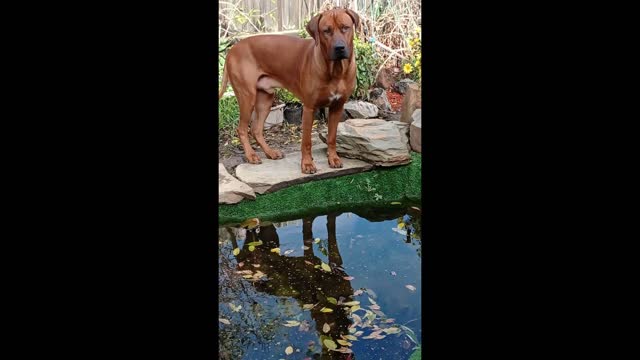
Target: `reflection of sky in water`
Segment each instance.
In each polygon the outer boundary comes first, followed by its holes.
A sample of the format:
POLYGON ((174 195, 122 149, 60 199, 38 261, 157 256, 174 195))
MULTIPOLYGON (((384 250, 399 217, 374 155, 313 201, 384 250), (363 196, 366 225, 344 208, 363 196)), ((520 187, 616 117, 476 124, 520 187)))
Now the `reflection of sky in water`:
MULTIPOLYGON (((419 245, 405 243, 406 237, 392 230, 397 224, 396 220, 371 222, 356 215, 345 213, 336 218, 336 237, 345 272, 355 278, 350 282, 354 290, 365 288, 373 290, 377 296, 375 300, 387 317, 395 319, 395 324, 405 324, 414 331, 421 343, 421 260, 416 251, 419 245), (410 284, 418 289, 412 292, 404 286, 410 284), (392 271, 398 275, 393 276, 392 271)), ((278 297, 257 292, 255 300, 264 306, 267 311, 282 323, 288 320, 308 321, 310 325, 310 332, 300 332, 296 326, 290 328, 282 326, 276 328, 274 340, 267 346, 249 346, 245 349, 243 359, 306 359, 307 344, 311 341, 316 342, 316 352, 319 352, 319 335, 316 331, 315 322, 311 317, 309 311, 303 311, 295 299, 278 297), (286 357, 284 349, 290 345, 301 351, 286 357)), ((383 340, 361 339, 353 342, 354 359, 407 359, 411 353, 413 345, 409 347, 405 335, 388 335, 383 340)), ((287 257, 299 257, 303 255, 302 221, 277 228, 282 255, 286 250, 295 250, 287 257)), ((313 222, 313 237, 322 239, 321 245, 326 243, 327 235, 327 216, 318 216, 313 222)), ((368 293, 355 297, 363 308, 369 308, 368 293)), ((318 250, 319 244, 314 244, 314 254, 324 262, 328 262, 328 258, 318 250)), ((371 328, 364 329, 364 337, 372 332, 371 328)), ((238 246, 242 247, 244 239, 239 239, 238 246)), ((348 359, 347 355, 343 354, 341 358, 348 359)), ((360 311, 356 313, 362 316, 364 312, 360 311)))

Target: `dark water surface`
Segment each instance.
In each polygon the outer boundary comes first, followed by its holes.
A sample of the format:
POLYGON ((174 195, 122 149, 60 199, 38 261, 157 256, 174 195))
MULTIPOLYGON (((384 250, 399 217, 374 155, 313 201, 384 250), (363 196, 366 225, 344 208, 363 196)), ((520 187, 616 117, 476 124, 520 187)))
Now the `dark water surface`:
POLYGON ((393 360, 408 359, 421 342, 421 227, 420 212, 413 207, 398 210, 378 211, 355 210, 349 213, 331 214, 281 223, 263 224, 257 229, 220 228, 219 265, 219 334, 221 359, 351 359, 393 360), (324 340, 332 340, 338 348, 351 349, 352 354, 328 350, 324 340), (359 301, 359 305, 343 305, 354 301, 359 301), (355 336, 358 340, 348 340, 349 336, 355 336), (293 353, 285 353, 290 345, 293 353), (351 345, 339 344, 347 340, 351 345))

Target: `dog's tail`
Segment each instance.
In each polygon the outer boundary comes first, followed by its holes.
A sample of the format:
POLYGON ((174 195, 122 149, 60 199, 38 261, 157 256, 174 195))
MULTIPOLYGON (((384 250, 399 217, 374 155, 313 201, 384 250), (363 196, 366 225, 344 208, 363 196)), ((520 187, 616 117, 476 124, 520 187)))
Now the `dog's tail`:
POLYGON ((219 91, 219 100, 221 99, 223 95, 227 88, 228 84, 228 83, 227 62, 225 62, 223 71, 222 86, 220 90, 219 91))

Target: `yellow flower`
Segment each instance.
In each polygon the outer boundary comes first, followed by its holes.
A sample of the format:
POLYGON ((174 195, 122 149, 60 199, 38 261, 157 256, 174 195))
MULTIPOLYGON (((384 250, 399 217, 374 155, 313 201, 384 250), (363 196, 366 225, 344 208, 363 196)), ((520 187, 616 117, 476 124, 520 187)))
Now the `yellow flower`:
POLYGON ((417 69, 420 65, 420 60, 417 60, 414 64, 417 69))
POLYGON ((403 69, 406 74, 407 74, 411 73, 412 69, 412 65, 408 63, 404 65, 403 69))

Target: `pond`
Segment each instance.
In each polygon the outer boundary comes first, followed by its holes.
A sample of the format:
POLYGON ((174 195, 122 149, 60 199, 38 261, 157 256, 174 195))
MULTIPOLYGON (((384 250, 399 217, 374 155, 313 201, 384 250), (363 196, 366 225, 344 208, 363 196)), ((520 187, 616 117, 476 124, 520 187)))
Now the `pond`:
POLYGON ((219 359, 301 359, 379 359, 390 360, 419 359, 421 337, 421 220, 419 207, 407 207, 390 210, 368 209, 321 215, 272 224, 264 223, 253 229, 223 227, 219 228, 219 359))

